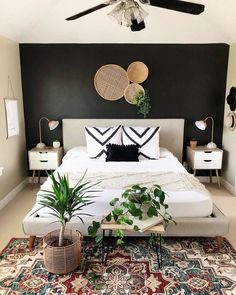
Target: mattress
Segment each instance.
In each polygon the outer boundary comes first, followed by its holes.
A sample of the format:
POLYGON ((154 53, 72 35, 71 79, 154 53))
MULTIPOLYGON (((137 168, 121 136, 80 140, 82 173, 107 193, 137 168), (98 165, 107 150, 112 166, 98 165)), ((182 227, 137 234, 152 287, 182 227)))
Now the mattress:
MULTIPOLYGON (((101 173, 109 175, 113 173, 142 173, 147 174, 151 173, 166 172, 179 173, 188 176, 189 174, 173 154, 165 149, 161 149, 161 157, 157 160, 142 160, 138 162, 106 162, 105 159, 90 159, 87 154, 85 146, 71 149, 64 157, 62 164, 54 173, 84 173, 87 169, 87 173, 101 173)), ((201 190, 184 190, 186 191, 164 190, 167 194, 165 202, 169 205, 168 212, 173 218, 186 217, 205 217, 211 215, 213 207, 212 199, 207 190, 205 190, 203 186, 201 190)), ((50 179, 48 179, 41 187, 41 189, 37 195, 36 202, 32 209, 23 220, 23 226, 24 232, 28 235, 33 235, 42 236, 49 231, 58 228, 58 224, 52 223, 54 219, 50 214, 50 210, 46 208, 40 209, 36 215, 35 211, 39 208, 38 201, 42 196, 41 190, 50 188, 50 179)), ((124 189, 118 186, 111 188, 106 188, 97 194, 96 202, 85 209, 85 211, 93 215, 92 220, 100 221, 102 217, 111 210, 109 203, 114 197, 120 197, 124 189)), ((83 234, 87 234, 87 228, 91 223, 91 217, 83 217, 85 225, 79 224, 79 228, 83 234)), ((69 226, 78 228, 78 219, 72 219, 69 226)))

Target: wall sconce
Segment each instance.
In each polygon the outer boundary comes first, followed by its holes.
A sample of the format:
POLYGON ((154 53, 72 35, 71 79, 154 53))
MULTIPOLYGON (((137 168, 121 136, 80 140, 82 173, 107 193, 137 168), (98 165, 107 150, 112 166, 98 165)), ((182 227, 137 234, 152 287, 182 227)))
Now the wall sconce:
POLYGON ((210 119, 212 120, 212 124, 211 137, 211 143, 210 141, 207 145, 207 148, 215 148, 218 146, 213 142, 214 130, 214 119, 212 117, 208 117, 203 120, 197 121, 195 123, 196 127, 201 130, 205 130, 207 126, 207 120, 210 119))
POLYGON ((44 117, 43 117, 39 119, 39 133, 40 141, 36 146, 36 148, 41 149, 45 148, 46 147, 45 143, 42 142, 42 136, 41 127, 41 123, 43 119, 47 121, 48 122, 48 126, 49 130, 53 130, 56 129, 59 124, 59 121, 49 120, 48 118, 44 117))

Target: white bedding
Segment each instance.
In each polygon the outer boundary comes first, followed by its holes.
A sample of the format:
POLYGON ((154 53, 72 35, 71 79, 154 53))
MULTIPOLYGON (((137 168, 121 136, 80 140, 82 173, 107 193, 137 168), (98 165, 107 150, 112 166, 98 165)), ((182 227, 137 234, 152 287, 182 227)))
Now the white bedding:
MULTIPOLYGON (((188 173, 177 159, 168 151, 164 149, 160 149, 160 158, 157 160, 142 160, 138 162, 107 162, 103 159, 90 159, 86 152, 86 148, 81 147, 72 149, 64 156, 62 165, 58 168, 56 172, 63 173, 84 172, 87 168, 89 173, 104 173, 108 175, 113 173, 122 172, 128 173, 137 172, 147 173, 154 172, 174 172, 188 175, 188 173)), ((204 217, 208 216, 212 213, 213 203, 210 194, 203 188, 200 190, 179 191, 169 190, 165 192, 169 195, 166 198, 166 202, 169 206, 168 211, 173 217, 204 217)), ((123 190, 119 187, 116 188, 106 189, 99 193, 95 203, 89 206, 85 211, 94 215, 93 220, 101 220, 102 216, 111 209, 109 203, 112 198, 121 196, 123 190)), ((36 218, 29 213, 23 221, 23 227, 26 234, 31 235, 35 235, 35 229, 37 228, 37 235, 45 235, 45 224, 47 228, 46 232, 54 228, 53 224, 48 227, 49 221, 53 221, 49 213, 48 209, 44 208, 37 213, 42 218, 36 218)), ((91 222, 91 217, 84 218, 85 226, 80 225, 80 230, 84 233, 86 233, 86 228, 91 222)), ((50 180, 48 179, 41 187, 41 189, 48 189, 50 186, 50 180)), ((31 212, 34 212, 38 206, 37 201, 31 212)), ((41 198, 40 191, 38 192, 37 199, 41 198)), ((72 224, 76 222, 76 220, 72 220, 72 224)), ((57 228, 58 224, 54 227, 57 228)))
MULTIPOLYGON (((87 168, 88 173, 100 173, 109 175, 120 172, 125 173, 135 173, 140 172, 144 173, 157 172, 171 172, 182 173, 188 175, 188 173, 178 160, 171 153, 161 149, 161 157, 157 160, 142 160, 138 162, 107 162, 103 159, 90 159, 87 154, 85 148, 74 148, 64 156, 62 165, 57 170, 57 172, 62 173, 84 172, 87 168)), ((211 197, 207 191, 203 189, 200 191, 172 191, 174 190, 166 191, 169 196, 165 199, 169 206, 169 213, 174 217, 202 217, 210 215, 212 213, 213 203, 211 197)), ((122 187, 112 187, 111 199, 122 193, 122 187)), ((42 185, 42 189, 48 189, 48 180, 42 185)), ((109 189, 105 189, 102 195, 109 194, 109 189)))

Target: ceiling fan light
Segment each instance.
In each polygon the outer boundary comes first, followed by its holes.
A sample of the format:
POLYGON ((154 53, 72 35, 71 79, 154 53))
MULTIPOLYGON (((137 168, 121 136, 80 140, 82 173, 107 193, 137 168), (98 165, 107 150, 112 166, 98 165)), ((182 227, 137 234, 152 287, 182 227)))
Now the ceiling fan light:
POLYGON ((118 24, 122 25, 123 23, 124 6, 124 4, 122 1, 121 3, 115 6, 113 10, 109 13, 107 14, 110 19, 117 22, 118 24))
POLYGON ((138 24, 142 22, 146 17, 148 14, 143 8, 139 6, 139 5, 136 1, 132 0, 126 0, 128 1, 123 1, 114 7, 114 8, 108 15, 114 22, 114 20, 119 24, 128 27, 132 26, 132 20, 136 20, 138 24))

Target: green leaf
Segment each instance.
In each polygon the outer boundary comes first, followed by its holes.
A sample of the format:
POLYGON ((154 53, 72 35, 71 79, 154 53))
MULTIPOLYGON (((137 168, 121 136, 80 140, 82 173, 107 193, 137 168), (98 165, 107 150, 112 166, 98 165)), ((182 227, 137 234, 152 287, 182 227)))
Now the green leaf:
POLYGON ((106 217, 106 221, 110 222, 112 218, 112 216, 110 212, 106 217))
POLYGON ((158 215, 157 211, 155 207, 152 206, 148 209, 147 214, 149 217, 157 216, 158 215))
POLYGON ((131 225, 133 224, 133 220, 129 219, 128 217, 124 216, 123 219, 126 224, 131 225))
POLYGON ((95 238, 95 242, 98 244, 99 244, 103 241, 103 237, 99 235, 100 236, 96 236, 95 238))
POLYGON ((117 245, 119 245, 119 246, 124 244, 124 241, 121 239, 117 239, 117 245))
POLYGON ((121 238, 125 237, 124 236, 124 231, 120 229, 117 229, 115 233, 115 236, 121 238))
POLYGON ((101 226, 100 222, 93 221, 92 225, 88 227, 88 233, 91 237, 95 237, 99 228, 100 228, 100 224, 101 226))
POLYGON ((123 209, 121 208, 115 208, 113 211, 114 214, 118 216, 122 214, 123 214, 123 209))
POLYGON ((165 200, 165 192, 164 194, 163 190, 159 196, 160 203, 163 205, 165 200))
POLYGON ((119 200, 119 198, 115 198, 111 200, 109 204, 112 206, 114 206, 119 200))
POLYGON ((136 225, 134 225, 133 228, 134 231, 139 231, 140 230, 138 226, 136 225))

